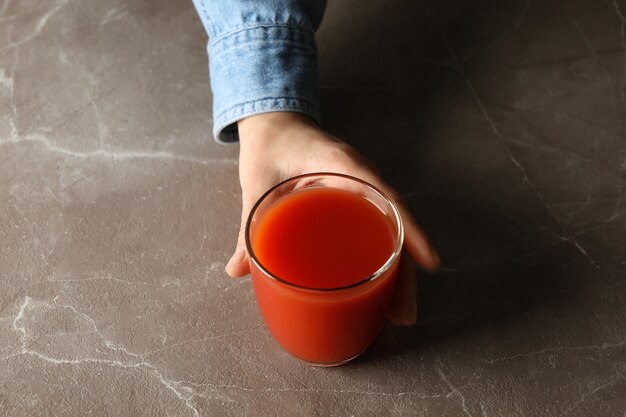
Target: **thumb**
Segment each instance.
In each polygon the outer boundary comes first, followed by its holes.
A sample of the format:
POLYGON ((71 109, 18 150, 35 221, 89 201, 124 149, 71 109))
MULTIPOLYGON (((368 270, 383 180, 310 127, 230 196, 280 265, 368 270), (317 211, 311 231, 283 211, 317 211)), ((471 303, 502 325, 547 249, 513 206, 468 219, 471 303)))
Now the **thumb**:
POLYGON ((225 272, 232 278, 240 278, 250 273, 248 253, 247 253, 245 236, 247 219, 255 200, 248 198, 244 195, 242 199, 243 204, 242 209, 241 221, 237 244, 235 251, 225 268, 225 272))

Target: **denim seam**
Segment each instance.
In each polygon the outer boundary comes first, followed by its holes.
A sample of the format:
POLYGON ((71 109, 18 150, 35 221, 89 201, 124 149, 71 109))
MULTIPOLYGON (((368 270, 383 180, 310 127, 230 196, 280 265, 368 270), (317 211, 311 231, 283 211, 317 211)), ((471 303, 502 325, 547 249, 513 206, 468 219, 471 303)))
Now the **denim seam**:
POLYGON ((302 106, 287 105, 286 103, 282 104, 282 109, 297 109, 306 110, 316 115, 318 111, 316 106, 305 100, 297 98, 291 98, 285 97, 279 98, 269 97, 250 101, 238 104, 223 112, 215 118, 216 122, 220 125, 229 124, 237 120, 240 116, 244 115, 248 111, 254 112, 259 110, 258 106, 263 106, 264 102, 272 101, 272 109, 277 108, 276 105, 281 106, 280 101, 287 101, 291 100, 299 102, 302 106))
MULTIPOLYGON (((282 44, 298 46, 316 54, 315 39, 313 34, 307 34, 300 32, 293 32, 289 33, 280 33, 274 34, 264 33, 259 36, 252 36, 242 39, 236 37, 237 33, 227 40, 226 39, 218 44, 209 43, 208 48, 210 55, 213 57, 219 56, 232 50, 251 45, 258 44, 273 45, 282 44), (306 36, 297 36, 302 34, 306 36)), ((250 31, 250 35, 254 35, 254 31, 250 31)))
POLYGON ((282 100, 286 101, 291 100, 297 101, 305 104, 306 105, 316 109, 317 107, 316 105, 306 99, 297 97, 283 96, 269 96, 258 99, 250 100, 245 102, 236 104, 221 112, 221 115, 229 113, 242 106, 250 105, 254 106, 256 102, 261 102, 269 100, 281 101, 282 100))
POLYGON ((303 43, 295 42, 288 40, 256 40, 248 42, 235 45, 226 49, 219 50, 218 52, 213 51, 211 55, 214 59, 230 52, 243 49, 255 45, 265 45, 269 46, 276 45, 276 46, 281 45, 292 46, 292 50, 299 50, 303 52, 307 52, 311 53, 317 57, 317 50, 309 45, 303 43))
POLYGON ((252 31, 255 29, 262 29, 281 28, 293 30, 307 35, 314 36, 314 30, 302 26, 286 24, 279 24, 266 23, 262 24, 258 24, 247 26, 243 26, 231 31, 224 33, 213 39, 212 37, 208 43, 212 46, 216 45, 223 41, 224 39, 236 34, 247 31, 252 31))

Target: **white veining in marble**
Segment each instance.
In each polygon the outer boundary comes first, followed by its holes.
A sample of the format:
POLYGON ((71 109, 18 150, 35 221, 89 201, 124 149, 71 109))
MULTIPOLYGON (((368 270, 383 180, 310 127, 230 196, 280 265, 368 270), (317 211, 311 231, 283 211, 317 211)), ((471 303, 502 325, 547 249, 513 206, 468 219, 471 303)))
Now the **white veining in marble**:
POLYGON ((211 101, 204 32, 190 2, 0 0, 0 202, 0 332, 0 415, 265 416, 269 415, 500 416, 557 416, 622 415, 626 407, 626 307, 626 146, 623 139, 626 116, 626 4, 620 0, 592 3, 581 0, 500 2, 402 1, 396 4, 374 0, 365 9, 354 1, 329 3, 318 35, 324 127, 363 151, 401 193, 440 253, 445 264, 435 276, 419 271, 419 323, 410 329, 386 326, 369 351, 350 365, 334 369, 311 368, 288 356, 271 338, 256 307, 250 277, 233 281, 222 272, 236 242, 241 210, 237 165, 238 146, 220 146, 211 139, 211 101))

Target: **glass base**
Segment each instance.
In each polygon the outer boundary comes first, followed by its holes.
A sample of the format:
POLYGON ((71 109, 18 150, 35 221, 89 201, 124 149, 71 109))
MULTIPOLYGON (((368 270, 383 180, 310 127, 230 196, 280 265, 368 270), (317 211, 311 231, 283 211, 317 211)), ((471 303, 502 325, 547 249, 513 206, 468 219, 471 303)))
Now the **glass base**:
POLYGON ((308 365, 316 367, 325 368, 335 367, 343 365, 348 363, 352 361, 357 358, 365 352, 365 350, 362 351, 353 357, 337 362, 326 363, 314 362, 309 361, 299 358, 295 357, 302 362, 308 365))

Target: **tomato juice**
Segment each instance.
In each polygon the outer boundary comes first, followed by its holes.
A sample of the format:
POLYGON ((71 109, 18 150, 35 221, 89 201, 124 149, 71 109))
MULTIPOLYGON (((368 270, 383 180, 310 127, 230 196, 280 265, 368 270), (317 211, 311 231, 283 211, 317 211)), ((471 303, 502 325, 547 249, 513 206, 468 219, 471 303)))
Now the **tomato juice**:
MULTIPOLYGON (((255 213, 256 218, 253 230, 249 227, 249 249, 252 253, 251 272, 257 302, 270 332, 283 348, 298 358, 314 364, 334 365, 343 363, 361 354, 378 334, 393 292, 402 234, 398 216, 391 217, 369 199, 350 190, 321 186, 313 186, 290 191, 273 202, 260 213, 255 213)), ((385 198, 376 192, 377 199, 385 198)))

